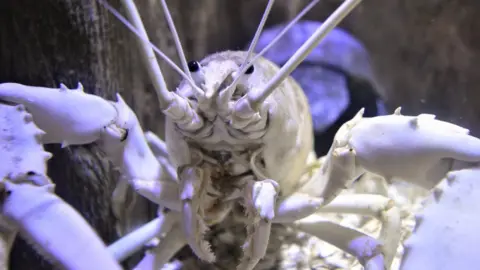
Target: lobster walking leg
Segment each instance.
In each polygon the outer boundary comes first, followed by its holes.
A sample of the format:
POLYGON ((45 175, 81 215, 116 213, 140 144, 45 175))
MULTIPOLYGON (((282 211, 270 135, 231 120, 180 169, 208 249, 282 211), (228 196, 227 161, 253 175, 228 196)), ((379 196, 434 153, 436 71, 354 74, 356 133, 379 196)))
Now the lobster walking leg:
POLYGON ((247 182, 245 189, 245 198, 246 214, 250 223, 253 219, 253 224, 247 224, 247 239, 243 247, 244 251, 244 254, 240 264, 238 265, 237 270, 252 270, 265 255, 269 242, 272 220, 274 218, 275 212, 276 201, 278 194, 278 185, 275 181, 268 179, 260 181, 253 181, 247 182))
POLYGON ((349 253, 359 259, 359 260, 366 270, 384 270, 386 265, 384 261, 384 257, 381 251, 382 244, 378 240, 354 229, 348 228, 327 220, 321 219, 317 219, 313 221, 302 220, 297 222, 292 226, 296 229, 313 235, 349 253))
POLYGON ((159 244, 155 247, 147 251, 145 256, 135 268, 139 270, 144 270, 161 269, 161 267, 168 263, 171 258, 183 247, 187 244, 186 240, 183 233, 181 226, 174 226, 166 235, 165 237, 161 239, 159 244))
POLYGON ((334 213, 355 214, 367 216, 371 216, 378 219, 382 222, 382 228, 380 232, 379 238, 382 244, 382 253, 385 258, 385 265, 390 266, 394 258, 401 239, 401 222, 400 211, 395 205, 394 201, 381 195, 369 194, 350 194, 346 195, 341 195, 336 198, 329 204, 319 209, 316 213, 334 213))
POLYGON ((201 168, 190 166, 186 166, 178 170, 179 171, 178 175, 180 183, 180 198, 182 202, 182 223, 184 230, 185 236, 190 247, 195 254, 200 258, 208 262, 211 262, 215 261, 215 257, 210 248, 210 244, 206 241, 203 238, 208 229, 207 225, 202 217, 203 205, 205 204, 206 194, 205 186, 207 181, 204 172, 201 168))

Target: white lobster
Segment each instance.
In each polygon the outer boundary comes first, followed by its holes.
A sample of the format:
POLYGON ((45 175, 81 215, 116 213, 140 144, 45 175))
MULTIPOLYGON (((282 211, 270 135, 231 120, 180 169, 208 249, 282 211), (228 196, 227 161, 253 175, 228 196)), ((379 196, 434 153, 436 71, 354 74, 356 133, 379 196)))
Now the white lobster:
POLYGON ((46 161, 52 157, 50 153, 44 151, 42 144, 45 133, 36 126, 32 119, 32 115, 27 112, 24 105, 15 105, 0 103, 0 151, 2 159, 0 166, 1 179, 0 184, 0 203, 1 207, 0 218, 0 240, 1 258, 0 269, 8 269, 9 254, 13 241, 18 233, 41 254, 57 266, 68 269, 93 269, 93 267, 99 267, 103 269, 122 269, 115 260, 113 256, 107 252, 106 246, 90 226, 78 212, 53 193, 55 186, 46 175, 46 161), (79 254, 97 259, 94 260, 77 260, 79 254))
MULTIPOLYGON (((159 205, 159 217, 134 231, 108 247, 110 254, 100 247, 98 253, 87 259, 81 255, 65 263, 72 269, 88 269, 72 261, 109 262, 112 256, 121 261, 156 237, 161 241, 149 251, 135 269, 158 269, 168 262, 186 243, 200 259, 213 263, 215 257, 203 237, 209 226, 221 222, 226 218, 235 218, 245 223, 248 235, 239 269, 253 269, 265 255, 272 223, 280 223, 316 236, 355 256, 367 270, 390 268, 400 240, 400 214, 393 201, 385 196, 368 194, 340 195, 341 191, 366 172, 374 173, 388 180, 396 178, 430 189, 439 183, 449 171, 467 168, 480 160, 480 140, 469 135, 467 129, 435 119, 434 115, 403 116, 398 108, 393 115, 362 118, 363 110, 341 127, 324 162, 316 161, 312 149, 312 122, 306 98, 300 86, 288 75, 341 19, 362 0, 346 0, 281 69, 262 57, 261 53, 252 58, 252 51, 274 1, 270 0, 254 39, 248 52, 227 51, 213 54, 198 62, 186 62, 172 21, 164 0, 162 4, 171 29, 175 37, 183 68, 183 72, 150 43, 133 1, 122 0, 133 26, 106 3, 100 2, 137 34, 148 69, 156 88, 160 106, 167 118, 165 144, 152 133, 144 134, 136 116, 118 94, 116 103, 83 92, 81 85, 76 89, 35 87, 11 83, 0 84, 0 100, 23 105, 32 116, 37 126, 45 132, 40 143, 61 143, 65 146, 98 142, 113 163, 121 169, 124 178, 138 193, 159 205), (383 224, 379 239, 321 218, 308 219, 320 213, 349 213, 377 217, 383 224), (155 58, 153 48, 184 77, 176 92, 169 92, 155 58)), ((31 197, 34 202, 45 193, 45 189, 35 189, 31 197)), ((121 203, 122 192, 117 192, 114 200, 121 203)), ((55 250, 50 257, 59 258, 61 251, 55 250)), ((117 269, 114 261, 110 266, 100 269, 117 269)), ((4 215, 17 215, 5 211, 8 201, 4 205, 4 215)), ((48 234, 51 239, 58 240, 60 236, 48 234)), ((2 138, 2 146, 9 142, 2 138)))

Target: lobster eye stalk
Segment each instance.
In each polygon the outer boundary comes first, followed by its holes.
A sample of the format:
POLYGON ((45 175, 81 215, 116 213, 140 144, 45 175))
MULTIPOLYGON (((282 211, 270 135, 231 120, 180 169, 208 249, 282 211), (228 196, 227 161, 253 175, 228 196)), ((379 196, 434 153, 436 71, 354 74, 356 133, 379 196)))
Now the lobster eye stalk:
POLYGON ((263 102, 294 69, 298 67, 298 66, 325 37, 333 29, 363 0, 345 0, 325 21, 313 34, 295 53, 281 68, 277 74, 266 84, 264 88, 257 91, 251 91, 238 101, 234 109, 234 113, 240 115, 245 115, 255 113, 263 102))

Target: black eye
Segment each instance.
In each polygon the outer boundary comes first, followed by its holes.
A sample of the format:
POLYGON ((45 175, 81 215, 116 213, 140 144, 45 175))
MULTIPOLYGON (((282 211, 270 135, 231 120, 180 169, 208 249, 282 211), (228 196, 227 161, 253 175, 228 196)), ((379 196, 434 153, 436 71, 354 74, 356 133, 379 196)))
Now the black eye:
POLYGON ((246 73, 248 75, 253 73, 254 71, 254 65, 252 65, 245 71, 245 75, 246 73))
POLYGON ((190 72, 197 72, 200 68, 200 66, 198 62, 196 61, 191 61, 189 62, 188 63, 188 68, 190 72))

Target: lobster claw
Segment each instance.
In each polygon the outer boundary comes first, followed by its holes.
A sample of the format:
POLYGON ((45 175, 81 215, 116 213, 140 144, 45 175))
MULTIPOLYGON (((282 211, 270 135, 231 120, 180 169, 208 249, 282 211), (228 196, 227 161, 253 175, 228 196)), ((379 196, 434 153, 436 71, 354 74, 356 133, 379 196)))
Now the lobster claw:
POLYGON ((468 134, 468 130, 456 125, 435 119, 435 115, 427 114, 421 114, 417 116, 405 116, 400 114, 400 109, 396 109, 395 114, 370 118, 364 118, 349 127, 348 145, 354 150, 357 165, 368 171, 375 173, 387 179, 397 178, 425 188, 430 189, 439 183, 457 162, 480 162, 480 140, 468 134))

